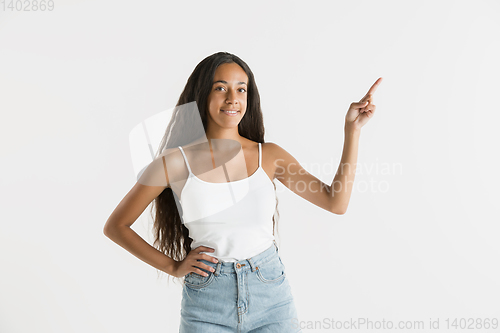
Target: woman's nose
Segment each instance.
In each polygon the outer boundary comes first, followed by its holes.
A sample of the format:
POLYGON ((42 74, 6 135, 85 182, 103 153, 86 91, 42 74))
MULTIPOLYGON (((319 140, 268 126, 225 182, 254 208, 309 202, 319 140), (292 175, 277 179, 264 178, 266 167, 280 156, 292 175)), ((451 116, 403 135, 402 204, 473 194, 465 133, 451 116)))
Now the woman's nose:
POLYGON ((237 100, 235 96, 236 96, 235 93, 230 90, 231 91, 228 91, 226 99, 226 103, 230 103, 234 104, 237 103, 237 100))

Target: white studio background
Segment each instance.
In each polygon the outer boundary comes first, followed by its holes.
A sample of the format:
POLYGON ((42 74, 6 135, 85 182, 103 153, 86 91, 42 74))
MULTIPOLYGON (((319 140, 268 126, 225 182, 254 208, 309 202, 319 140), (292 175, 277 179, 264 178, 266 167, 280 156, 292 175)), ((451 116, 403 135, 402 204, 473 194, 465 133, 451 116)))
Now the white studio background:
MULTIPOLYGON (((332 182, 343 149, 343 121, 350 103, 359 101, 379 76, 384 78, 375 95, 376 115, 362 130, 358 158, 359 167, 348 211, 345 215, 334 215, 293 194, 278 182, 280 252, 285 264, 302 326, 308 332, 328 332, 328 320, 348 321, 363 318, 376 323, 408 321, 410 325, 422 320, 421 332, 431 331, 430 319, 441 321, 432 331, 470 331, 445 325, 457 317, 482 323, 500 317, 499 214, 498 134, 500 77, 500 1, 249 1, 245 2, 81 1, 54 1, 54 10, 12 11, 7 1, 0 11, 1 210, 0 255, 0 333, 36 332, 81 333, 177 332, 179 326, 181 286, 172 282, 103 235, 103 227, 110 214, 135 183, 129 141, 131 130, 143 120, 174 107, 190 73, 203 58, 221 50, 235 54, 247 62, 255 74, 262 101, 267 141, 276 142, 293 155, 304 167, 327 184, 332 182)), ((132 228, 151 243, 153 239, 149 206, 132 228)))

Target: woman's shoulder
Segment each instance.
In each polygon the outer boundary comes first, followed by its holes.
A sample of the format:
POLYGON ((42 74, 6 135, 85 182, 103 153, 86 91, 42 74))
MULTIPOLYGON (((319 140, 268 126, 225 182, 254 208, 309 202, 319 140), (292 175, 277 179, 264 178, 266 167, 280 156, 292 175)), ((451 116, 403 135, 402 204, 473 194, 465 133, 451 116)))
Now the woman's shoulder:
MULTIPOLYGON (((283 160, 287 157, 288 153, 281 146, 274 142, 267 142, 261 143, 262 153, 263 160, 265 164, 273 165, 275 166, 281 164, 279 160, 283 160)), ((257 141, 256 144, 258 145, 257 141)))
POLYGON ((297 161, 288 151, 278 144, 274 142, 266 142, 263 146, 263 153, 265 150, 268 160, 274 161, 276 165, 287 165, 290 163, 298 163, 297 161))
MULTIPOLYGON (((274 153, 278 153, 283 150, 280 146, 273 142, 262 142, 261 145, 263 152, 266 151, 266 153, 272 154, 274 153)), ((259 142, 248 139, 247 140, 244 148, 253 149, 254 149, 258 148, 259 142)))
POLYGON ((180 150, 177 145, 176 147, 165 148, 147 167, 143 174, 141 176, 142 183, 146 185, 155 184, 153 185, 162 184, 162 186, 170 187, 172 182, 177 182, 187 177, 188 171, 187 173, 185 162, 180 150))
MULTIPOLYGON (((278 145, 273 142, 262 142, 261 145, 263 147, 267 147, 274 148, 279 147, 278 145)), ((254 141, 249 139, 246 140, 248 141, 246 141, 249 146, 253 146, 258 147, 259 142, 258 141, 254 141)))
POLYGON ((281 146, 274 142, 264 142, 266 143, 262 143, 262 148, 266 150, 269 154, 274 155, 278 155, 283 152, 283 148, 281 146))

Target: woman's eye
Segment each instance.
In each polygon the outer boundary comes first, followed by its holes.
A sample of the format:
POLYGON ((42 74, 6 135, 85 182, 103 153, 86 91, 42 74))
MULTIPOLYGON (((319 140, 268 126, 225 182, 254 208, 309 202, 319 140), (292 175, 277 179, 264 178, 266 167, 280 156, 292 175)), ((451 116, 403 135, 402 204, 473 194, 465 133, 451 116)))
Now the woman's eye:
MULTIPOLYGON (((225 89, 224 87, 220 86, 218 87, 216 87, 215 90, 218 90, 225 89)), ((241 92, 246 92, 246 89, 244 88, 239 88, 238 90, 241 92)))

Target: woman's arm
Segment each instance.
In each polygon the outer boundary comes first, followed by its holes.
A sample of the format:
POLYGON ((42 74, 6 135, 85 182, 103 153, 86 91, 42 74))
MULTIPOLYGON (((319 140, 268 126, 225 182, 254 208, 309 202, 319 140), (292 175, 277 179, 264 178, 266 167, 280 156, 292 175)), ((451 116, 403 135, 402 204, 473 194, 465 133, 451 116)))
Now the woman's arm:
MULTIPOLYGON (((296 194, 315 205, 326 210, 339 215, 345 213, 345 208, 340 206, 341 201, 340 197, 333 197, 337 195, 331 192, 332 186, 334 183, 343 177, 337 173, 332 184, 328 185, 305 170, 293 156, 280 146, 271 142, 265 144, 271 149, 275 162, 275 178, 279 180, 283 185, 296 194)), ((353 146, 357 145, 357 139, 353 136, 346 136, 352 138, 345 141, 343 157, 343 160, 355 159, 353 146)), ((344 168, 344 173, 352 171, 348 168, 344 168)))
POLYGON ((133 187, 125 196, 112 213, 106 222, 103 231, 106 236, 141 260, 162 271, 168 274, 173 275, 177 261, 167 256, 152 246, 142 238, 130 227, 138 218, 153 200, 162 193, 165 188, 170 186, 172 182, 177 181, 179 177, 183 177, 179 170, 183 170, 183 160, 179 150, 169 149, 151 163, 143 173, 138 181, 133 187))
POLYGON ((113 241, 143 261, 160 270, 168 274, 172 275, 176 261, 156 249, 148 243, 133 230, 130 227, 137 219, 147 207, 165 188, 161 186, 149 186, 136 183, 119 204, 108 219, 103 230, 104 234, 113 241))
POLYGON ((344 130, 344 145, 341 160, 335 176, 330 186, 326 184, 306 171, 291 154, 276 144, 270 143, 269 145, 275 158, 275 177, 289 189, 293 192, 312 203, 324 209, 336 214, 341 215, 346 212, 351 195, 355 175, 358 151, 359 140, 361 129, 374 114, 376 107, 373 103, 373 95, 376 89, 383 79, 379 78, 372 86, 360 102, 352 103, 346 115, 344 130))
POLYGON ((331 202, 332 211, 337 214, 344 214, 347 210, 351 195, 355 176, 358 153, 358 149, 360 133, 360 129, 351 129, 344 127, 344 143, 342 155, 340 163, 334 178, 330 187, 331 189, 333 186, 333 191, 330 198, 331 202))

